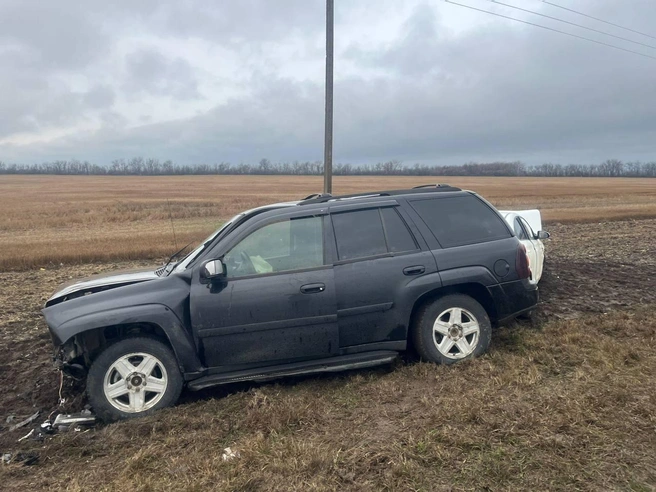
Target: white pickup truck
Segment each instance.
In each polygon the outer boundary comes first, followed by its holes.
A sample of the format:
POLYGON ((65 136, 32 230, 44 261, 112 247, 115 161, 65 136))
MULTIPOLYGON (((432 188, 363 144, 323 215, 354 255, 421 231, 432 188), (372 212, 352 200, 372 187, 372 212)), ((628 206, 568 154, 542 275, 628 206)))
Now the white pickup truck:
POLYGON ((540 211, 536 209, 532 210, 510 211, 499 210, 506 221, 511 227, 520 241, 525 246, 531 271, 531 283, 538 283, 542 275, 544 262, 544 243, 541 241, 550 237, 549 233, 542 230, 542 224, 540 211))

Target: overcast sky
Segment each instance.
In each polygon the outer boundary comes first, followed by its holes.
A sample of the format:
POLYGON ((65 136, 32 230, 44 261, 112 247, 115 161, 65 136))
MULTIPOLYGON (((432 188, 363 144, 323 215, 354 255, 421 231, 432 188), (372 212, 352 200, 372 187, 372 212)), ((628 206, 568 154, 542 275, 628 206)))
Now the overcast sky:
MULTIPOLYGON (((58 159, 77 159, 106 164, 114 159, 141 156, 184 163, 244 162, 255 163, 265 156, 273 161, 321 160, 323 156, 325 0, 59 0, 55 1, 1 0, 0 5, 0 161, 26 163, 58 159)), ((440 0, 335 0, 335 162, 370 163, 394 159, 409 163, 459 164, 466 161, 521 160, 526 162, 595 163, 608 158, 656 160, 656 59, 651 59, 459 7, 440 0)), ((551 0, 558 4, 655 36, 650 38, 602 24, 535 0, 502 0, 507 3, 585 25, 652 46, 640 46, 497 5, 488 0, 456 0, 463 3, 592 38, 656 57, 656 12, 653 0, 551 0)))

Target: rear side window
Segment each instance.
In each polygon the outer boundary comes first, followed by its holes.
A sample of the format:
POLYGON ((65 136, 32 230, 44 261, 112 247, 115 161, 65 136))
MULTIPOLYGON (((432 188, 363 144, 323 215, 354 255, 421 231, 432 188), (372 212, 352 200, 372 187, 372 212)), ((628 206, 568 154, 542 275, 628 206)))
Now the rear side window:
POLYGON ((418 246, 403 220, 394 208, 383 208, 380 211, 382 217, 387 240, 388 248, 390 252, 401 252, 417 250, 418 246))
POLYGON ((510 237, 510 233, 501 218, 483 202, 473 195, 435 199, 417 200, 411 202, 412 206, 430 229, 444 248, 477 243, 510 237))
POLYGON ((371 209, 337 213, 331 214, 335 232, 339 259, 344 260, 362 258, 391 252, 395 253, 418 250, 418 246, 403 220, 394 208, 388 208, 378 209, 371 209))
POLYGON ((378 209, 369 209, 357 211, 333 214, 333 222, 337 243, 338 254, 340 260, 351 259, 387 253, 385 237, 382 223, 378 209))

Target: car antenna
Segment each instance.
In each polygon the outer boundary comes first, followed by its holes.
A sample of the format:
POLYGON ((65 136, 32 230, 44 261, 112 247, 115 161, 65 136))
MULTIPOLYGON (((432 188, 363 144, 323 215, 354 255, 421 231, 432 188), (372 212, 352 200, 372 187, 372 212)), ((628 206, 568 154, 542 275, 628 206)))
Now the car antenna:
POLYGON ((170 220, 172 229, 174 244, 174 249, 177 250, 177 241, 174 226, 171 208, 170 201, 167 197, 167 200, 169 215, 170 220))

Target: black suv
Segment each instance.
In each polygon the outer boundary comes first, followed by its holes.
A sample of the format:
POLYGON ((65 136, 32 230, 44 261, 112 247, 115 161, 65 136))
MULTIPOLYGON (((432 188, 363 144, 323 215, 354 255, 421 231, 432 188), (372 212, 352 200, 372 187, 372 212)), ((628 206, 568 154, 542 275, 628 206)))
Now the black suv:
POLYGON ((492 327, 535 308, 538 300, 537 286, 529 281, 530 271, 525 250, 496 209, 475 193, 444 185, 432 185, 418 188, 344 196, 314 195, 300 201, 263 206, 237 215, 186 256, 159 269, 99 276, 64 287, 49 299, 43 311, 55 345, 60 366, 69 373, 86 374, 89 399, 98 416, 108 421, 142 415, 175 403, 184 385, 193 390, 236 381, 265 380, 283 376, 366 367, 388 363, 411 344, 423 360, 446 364, 483 354, 490 344, 492 327))

